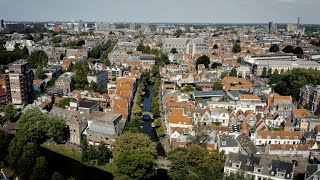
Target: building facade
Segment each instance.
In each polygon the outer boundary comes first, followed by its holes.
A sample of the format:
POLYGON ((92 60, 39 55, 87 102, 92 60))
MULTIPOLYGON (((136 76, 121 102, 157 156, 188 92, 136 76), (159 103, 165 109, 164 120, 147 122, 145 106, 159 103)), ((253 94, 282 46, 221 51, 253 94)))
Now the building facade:
POLYGON ((26 62, 20 61, 20 62, 12 64, 9 68, 9 70, 6 74, 6 86, 8 95, 8 99, 14 104, 19 105, 27 104, 33 101, 33 83, 34 75, 32 71, 33 70, 28 69, 27 64, 26 62))

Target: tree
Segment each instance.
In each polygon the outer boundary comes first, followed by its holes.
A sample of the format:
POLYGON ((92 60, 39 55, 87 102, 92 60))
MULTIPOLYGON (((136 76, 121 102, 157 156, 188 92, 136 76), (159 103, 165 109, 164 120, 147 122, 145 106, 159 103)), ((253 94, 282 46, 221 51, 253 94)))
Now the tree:
POLYGON ((31 53, 27 60, 28 64, 29 69, 30 68, 45 67, 46 67, 48 62, 48 58, 47 54, 44 51, 40 50, 39 51, 35 51, 31 53))
POLYGON ((297 47, 293 49, 292 53, 296 54, 300 59, 304 53, 302 48, 301 47, 297 47))
POLYGON ((225 158, 223 154, 216 151, 209 153, 209 151, 202 147, 198 145, 191 145, 188 149, 182 148, 178 148, 170 152, 168 156, 169 160, 172 162, 172 166, 168 174, 170 179, 174 180, 193 179, 223 179, 223 170, 224 166, 225 158))
POLYGON ((209 68, 210 60, 208 56, 204 55, 200 57, 199 57, 196 62, 196 68, 198 71, 198 65, 200 64, 204 64, 205 68, 209 68))
POLYGON ((132 179, 147 179, 152 177, 155 173, 156 161, 155 162, 156 156, 156 145, 150 139, 147 135, 140 133, 133 133, 127 132, 117 137, 114 143, 114 147, 113 152, 114 162, 117 168, 117 172, 120 175, 126 176, 132 179))
POLYGON ((232 68, 230 74, 229 72, 229 76, 236 77, 237 77, 237 69, 236 68, 232 68))
POLYGON ((213 49, 218 49, 218 45, 216 44, 214 44, 213 49))
POLYGON ((221 63, 213 62, 211 66, 212 69, 216 69, 218 67, 223 65, 221 63))
POLYGON ((42 157, 38 157, 36 160, 35 167, 34 165, 33 171, 31 175, 31 179, 34 180, 43 180, 48 178, 47 173, 47 168, 48 164, 45 157, 41 156, 42 157))
POLYGON ((43 79, 47 78, 47 76, 44 72, 42 68, 42 66, 41 68, 40 66, 36 68, 36 75, 39 79, 43 79))
POLYGON ((217 81, 213 84, 212 89, 213 90, 223 90, 223 84, 221 82, 217 81))
POLYGON ((138 51, 143 51, 145 47, 141 42, 136 49, 138 51))
POLYGON ((280 49, 278 45, 276 44, 274 44, 270 47, 269 52, 275 52, 273 53, 279 52, 280 49))
POLYGON ((226 72, 222 72, 221 75, 221 79, 222 79, 227 76, 228 76, 228 73, 226 72))
POLYGON ((53 37, 51 41, 53 42, 51 43, 58 43, 62 42, 62 40, 61 36, 56 36, 54 37, 53 37))
POLYGON ((233 53, 237 53, 241 52, 241 47, 239 43, 235 43, 233 46, 232 51, 233 53))
POLYGON ((267 77, 270 78, 272 77, 272 69, 270 67, 267 72, 267 77))
POLYGON ((141 133, 142 131, 140 127, 143 121, 142 117, 141 116, 133 115, 132 115, 129 123, 125 126, 124 131, 126 131, 134 133, 141 133))
POLYGON ((0 164, 2 160, 3 161, 4 161, 6 156, 7 156, 8 152, 8 148, 11 140, 12 140, 13 136, 10 134, 9 134, 2 130, 0 130, 0 164))
POLYGON ((103 142, 100 142, 100 143, 97 148, 98 148, 98 161, 97 159, 98 165, 102 165, 109 162, 112 156, 112 154, 110 150, 107 145, 103 142))
POLYGON ((285 47, 282 51, 285 53, 292 53, 293 51, 293 47, 290 45, 289 45, 285 47))
POLYGON ((58 172, 54 172, 51 178, 51 180, 65 180, 64 176, 58 172))
POLYGON ((170 53, 174 54, 178 53, 177 52, 176 48, 172 48, 170 52, 170 53))
POLYGON ((262 78, 266 78, 267 76, 267 69, 268 68, 264 67, 261 75, 262 78))
POLYGON ((17 111, 14 107, 12 103, 11 103, 7 105, 4 110, 4 117, 7 121, 11 121, 15 119, 14 118, 17 113, 17 111))
POLYGON ((134 103, 132 110, 133 114, 137 115, 141 115, 142 111, 142 109, 139 102, 139 105, 137 102, 135 105, 134 103))
POLYGON ((56 104, 57 107, 64 108, 67 106, 65 105, 69 105, 70 102, 76 102, 76 99, 72 98, 64 98, 64 99, 60 101, 60 102, 56 104))
POLYGON ((98 48, 98 47, 94 48, 89 52, 89 57, 96 59, 100 58, 100 54, 101 56, 100 51, 98 48))

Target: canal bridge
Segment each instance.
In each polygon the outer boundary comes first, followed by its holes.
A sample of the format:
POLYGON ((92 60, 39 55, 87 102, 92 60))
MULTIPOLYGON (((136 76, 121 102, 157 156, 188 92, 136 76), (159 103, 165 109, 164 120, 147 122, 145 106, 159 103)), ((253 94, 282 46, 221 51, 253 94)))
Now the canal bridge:
POLYGON ((143 118, 148 120, 153 119, 153 113, 145 111, 146 112, 142 112, 142 116, 143 118))

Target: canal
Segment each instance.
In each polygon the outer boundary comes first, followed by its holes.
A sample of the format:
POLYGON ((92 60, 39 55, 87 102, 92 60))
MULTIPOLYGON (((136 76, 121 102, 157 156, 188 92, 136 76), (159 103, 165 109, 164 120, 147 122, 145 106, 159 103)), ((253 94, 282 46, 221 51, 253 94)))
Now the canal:
MULTIPOLYGON (((152 120, 150 116, 144 116, 143 118, 144 120, 142 124, 143 128, 142 129, 143 133, 148 134, 146 135, 150 136, 151 140, 157 144, 157 150, 158 156, 166 157, 166 154, 162 146, 156 133, 156 129, 152 127, 153 118, 152 120)), ((145 112, 151 112, 151 108, 153 96, 153 87, 150 83, 144 90, 143 102, 143 106, 142 111, 145 112)))

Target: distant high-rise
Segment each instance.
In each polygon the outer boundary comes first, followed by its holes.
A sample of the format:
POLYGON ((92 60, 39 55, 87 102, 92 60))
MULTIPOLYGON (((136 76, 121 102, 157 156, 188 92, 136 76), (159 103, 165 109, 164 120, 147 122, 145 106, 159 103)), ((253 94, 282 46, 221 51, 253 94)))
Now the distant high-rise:
POLYGON ((268 26, 268 30, 270 34, 272 29, 273 23, 274 22, 269 22, 268 26))
POLYGON ((27 63, 21 60, 20 62, 17 62, 13 64, 9 67, 9 71, 6 74, 6 86, 8 95, 8 99, 14 104, 21 105, 30 103, 33 99, 33 82, 34 76, 32 70, 28 69, 27 64, 27 63))
POLYGON ((0 29, 3 29, 4 27, 4 21, 5 20, 1 19, 0 24, 0 29))
POLYGON ((298 30, 299 29, 300 23, 300 17, 298 17, 297 26, 298 30))
POLYGON ((135 24, 133 23, 131 23, 129 29, 134 30, 135 30, 135 24))

